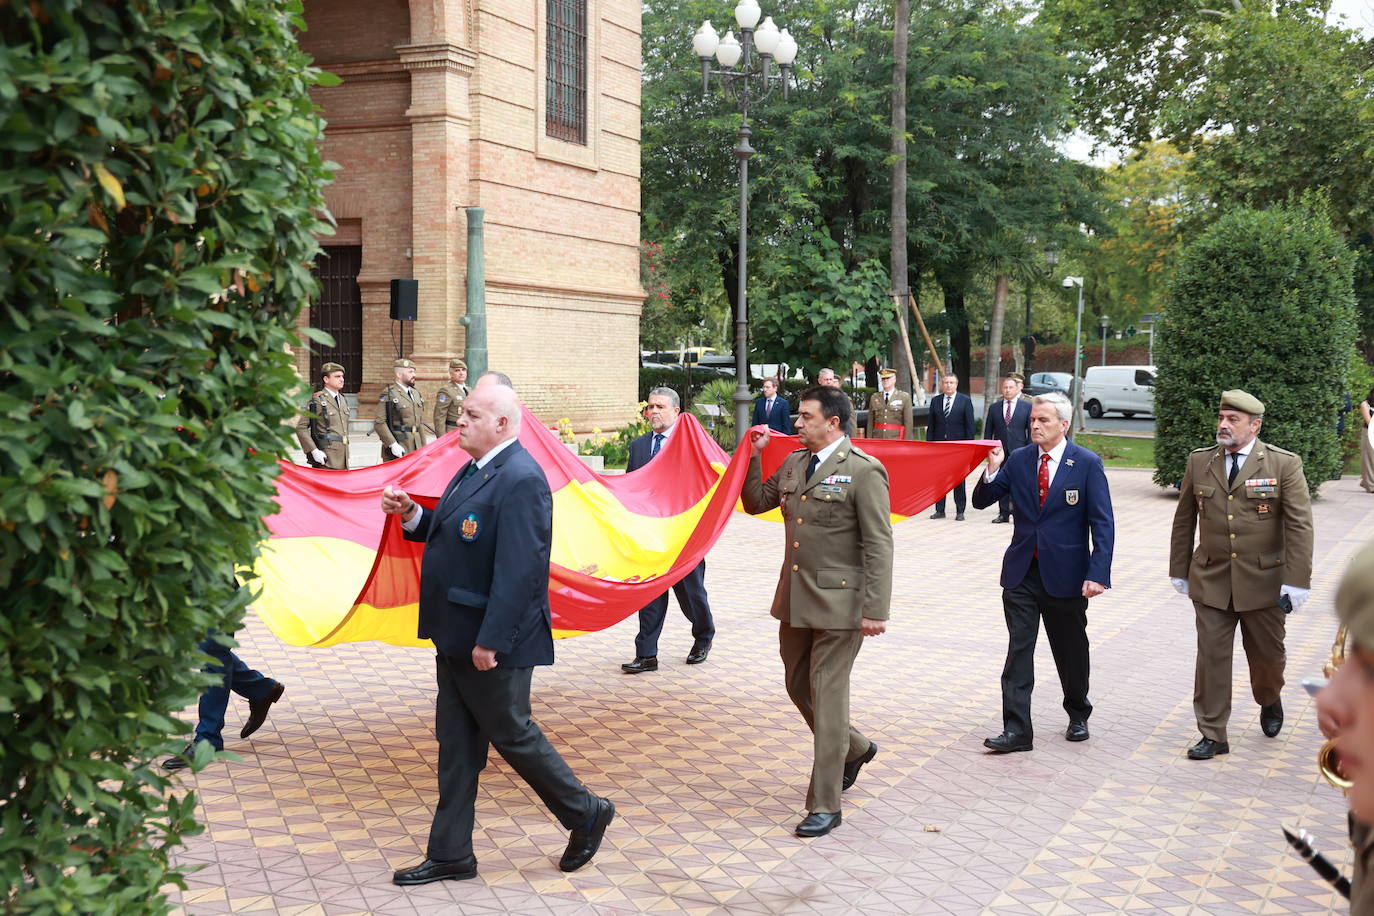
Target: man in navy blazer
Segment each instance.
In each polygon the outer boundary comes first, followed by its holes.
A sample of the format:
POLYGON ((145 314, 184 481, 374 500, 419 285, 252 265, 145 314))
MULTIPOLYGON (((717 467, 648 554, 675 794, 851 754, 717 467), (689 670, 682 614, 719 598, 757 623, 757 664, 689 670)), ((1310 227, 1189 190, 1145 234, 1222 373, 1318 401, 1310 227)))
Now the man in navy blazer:
MULTIPOLYGON (((933 400, 929 406, 927 441, 953 441, 975 439, 973 403, 968 396, 957 391, 959 377, 951 373, 943 376, 941 382, 942 396, 933 400)), ((962 480, 954 487, 953 494, 957 521, 965 520, 966 496, 966 483, 962 480)), ((942 496, 935 505, 935 510, 930 519, 945 519, 946 497, 942 496)))
MULTIPOLYGON (((1029 425, 1032 405, 1020 397, 1020 386, 1015 379, 1008 377, 1002 380, 1002 397, 992 402, 989 406, 984 428, 984 438, 1001 440, 1004 454, 1008 455, 1030 443, 1029 425)), ((1007 523, 1014 510, 1014 500, 1010 497, 1004 497, 999 502, 999 514, 993 519, 993 523, 1007 523)))
MULTIPOLYGON (((652 389, 646 401, 645 414, 651 430, 630 442, 627 472, 632 472, 647 465, 666 445, 675 428, 680 411, 680 401, 676 390, 664 387, 652 389)), ((680 608, 691 623, 694 643, 686 659, 687 664, 698 664, 706 660, 715 634, 715 629, 704 583, 705 565, 704 560, 672 587, 680 608)), ((639 630, 635 641, 636 653, 634 660, 621 666, 624 672, 634 674, 657 670, 657 643, 666 618, 668 594, 667 590, 638 612, 639 630)))
POLYGON ((591 860, 615 811, 610 801, 593 795, 576 777, 531 717, 530 690, 533 666, 552 664, 554 658, 548 591, 553 499, 543 471, 518 442, 520 407, 513 389, 494 384, 475 388, 466 399, 457 426, 461 447, 473 458, 454 476, 434 510, 423 509, 402 491, 388 486, 382 496, 382 511, 400 516, 407 539, 425 542, 421 563, 419 636, 433 640, 437 653, 436 734, 440 749, 438 773, 440 791, 423 864, 396 872, 392 881, 400 886, 476 877, 472 838, 479 773, 486 766, 488 745, 494 746, 572 834, 558 867, 571 872, 591 860))
POLYGON ((1069 719, 1066 740, 1079 742, 1089 738, 1087 720, 1093 709, 1088 697, 1089 653, 1085 619, 1089 600, 1109 588, 1115 522, 1101 458, 1064 438, 1073 412, 1067 398, 1056 392, 1034 398, 1029 429, 1034 444, 1015 451, 1005 461, 1002 448, 993 449, 971 499, 980 510, 1010 493, 1016 504, 1014 535, 1004 557, 1001 580, 1009 644, 1001 681, 1003 698, 1003 733, 983 743, 997 753, 1032 750, 1031 697, 1034 686, 1034 651, 1041 617, 1056 663, 1069 719))
POLYGON ((765 425, 784 434, 791 435, 795 433, 790 420, 790 410, 787 400, 778 394, 778 381, 771 377, 763 380, 763 396, 756 399, 753 417, 751 425, 765 425))

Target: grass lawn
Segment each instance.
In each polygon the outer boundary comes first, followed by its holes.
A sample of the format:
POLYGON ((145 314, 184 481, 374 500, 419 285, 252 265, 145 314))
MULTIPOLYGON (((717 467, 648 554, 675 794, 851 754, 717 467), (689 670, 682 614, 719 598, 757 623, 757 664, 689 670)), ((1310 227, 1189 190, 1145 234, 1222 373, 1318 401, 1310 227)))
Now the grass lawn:
POLYGON ((1077 444, 1098 454, 1107 466, 1151 468, 1155 467, 1154 458, 1154 440, 1150 438, 1138 438, 1086 433, 1081 433, 1073 438, 1077 444))

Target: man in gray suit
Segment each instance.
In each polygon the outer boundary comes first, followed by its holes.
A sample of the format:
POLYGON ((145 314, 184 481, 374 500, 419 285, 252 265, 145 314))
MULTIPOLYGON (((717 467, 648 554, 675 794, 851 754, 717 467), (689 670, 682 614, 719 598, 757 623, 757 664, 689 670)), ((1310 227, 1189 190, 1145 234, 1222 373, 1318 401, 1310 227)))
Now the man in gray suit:
POLYGON ((814 761, 806 803, 809 814, 794 830, 801 837, 823 836, 841 823, 840 796, 855 781, 861 767, 875 757, 878 747, 850 724, 849 687, 851 669, 864 637, 885 633, 891 595, 893 548, 888 480, 884 465, 854 447, 841 431, 852 409, 848 398, 836 389, 818 386, 802 392, 795 428, 803 448, 793 451, 767 481, 762 480, 761 454, 768 436, 759 433, 752 441, 753 455, 741 495, 746 511, 756 515, 780 507, 786 525, 784 562, 770 613, 780 621, 779 638, 787 691, 814 734, 814 761))

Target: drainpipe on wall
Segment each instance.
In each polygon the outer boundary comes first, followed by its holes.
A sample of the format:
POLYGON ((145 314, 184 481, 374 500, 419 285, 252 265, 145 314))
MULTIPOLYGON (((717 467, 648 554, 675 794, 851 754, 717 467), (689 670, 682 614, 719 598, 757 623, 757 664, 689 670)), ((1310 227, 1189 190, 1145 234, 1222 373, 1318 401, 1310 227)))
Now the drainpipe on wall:
POLYGON ((485 306, 484 229, 484 209, 470 206, 467 210, 467 252, 466 313, 459 321, 466 328, 465 341, 465 361, 469 370, 469 376, 474 381, 488 370, 487 328, 485 306))

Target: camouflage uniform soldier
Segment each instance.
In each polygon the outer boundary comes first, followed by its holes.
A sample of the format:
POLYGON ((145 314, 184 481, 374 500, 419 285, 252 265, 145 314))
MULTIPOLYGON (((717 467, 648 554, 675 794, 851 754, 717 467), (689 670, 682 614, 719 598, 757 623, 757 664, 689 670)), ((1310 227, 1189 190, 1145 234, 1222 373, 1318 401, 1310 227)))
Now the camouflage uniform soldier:
POLYGON ((865 434, 869 438, 914 440, 913 427, 912 402, 911 395, 895 390, 896 371, 890 368, 879 370, 880 389, 871 396, 865 434))
POLYGON ((449 362, 450 383, 440 388, 436 395, 433 417, 433 430, 436 438, 456 430, 458 420, 461 415, 463 403, 468 394, 469 390, 465 384, 468 372, 466 365, 463 360, 454 358, 449 362))
POLYGON ((348 427, 351 417, 348 405, 340 392, 344 385, 344 369, 339 363, 327 362, 322 367, 322 388, 314 394, 299 419, 296 428, 298 440, 311 466, 319 468, 348 469, 348 427))
POLYGON ((396 359, 393 364, 395 381, 387 386, 380 395, 374 419, 374 430, 382 441, 382 460, 387 461, 399 458, 422 447, 425 443, 423 427, 423 398, 413 386, 416 374, 414 363, 407 359, 396 359))

